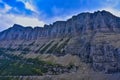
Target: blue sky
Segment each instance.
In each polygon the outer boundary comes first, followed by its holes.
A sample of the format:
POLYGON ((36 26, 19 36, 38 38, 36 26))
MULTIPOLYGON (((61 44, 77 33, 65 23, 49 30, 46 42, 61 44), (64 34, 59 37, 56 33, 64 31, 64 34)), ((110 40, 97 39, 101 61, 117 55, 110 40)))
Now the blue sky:
POLYGON ((60 20, 65 20, 69 18, 74 15, 84 12, 93 12, 99 10, 105 10, 109 11, 115 15, 118 16, 120 16, 120 0, 0 0, 0 31, 1 31, 10 27, 14 24, 20 24, 24 26, 31 26, 35 27, 36 26, 43 26, 45 24, 49 24, 55 21, 60 20))

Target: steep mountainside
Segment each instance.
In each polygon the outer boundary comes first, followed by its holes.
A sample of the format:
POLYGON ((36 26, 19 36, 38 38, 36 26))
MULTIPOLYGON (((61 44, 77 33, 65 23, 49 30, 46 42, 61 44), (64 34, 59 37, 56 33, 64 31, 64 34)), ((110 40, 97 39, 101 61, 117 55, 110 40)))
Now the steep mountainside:
MULTIPOLYGON (((96 11, 98 12, 90 13, 82 13, 76 16, 74 16, 66 21, 58 21, 54 23, 49 25, 45 25, 44 27, 34 27, 36 28, 28 27, 24 27, 20 25, 16 24, 12 27, 4 31, 0 32, 0 48, 3 49, 11 54, 24 57, 24 58, 35 57, 42 59, 43 57, 47 59, 49 60, 47 61, 55 62, 59 63, 58 59, 55 58, 67 55, 73 55, 79 57, 81 62, 82 62, 89 65, 89 68, 92 68, 94 72, 110 73, 108 74, 115 73, 119 73, 120 71, 120 18, 113 15, 109 12, 105 11, 96 11), (54 56, 46 56, 48 57, 42 56, 46 54, 50 54, 54 56)), ((69 58, 68 59, 58 58, 64 60, 70 64, 71 64, 71 62, 67 61, 69 58)), ((72 64, 79 61, 77 61, 74 57, 74 62, 73 60, 72 64)))
POLYGON ((82 13, 76 16, 74 16, 70 19, 66 21, 58 21, 50 25, 46 25, 42 28, 43 27, 37 27, 33 29, 34 28, 28 27, 24 27, 20 25, 15 24, 15 25, 7 30, 4 31, 0 33, 0 40, 35 40, 41 38, 48 38, 59 37, 64 35, 64 36, 68 35, 72 35, 74 36, 78 34, 79 35, 83 33, 85 33, 89 31, 95 31, 93 32, 103 31, 113 31, 118 32, 120 31, 119 27, 120 23, 120 18, 115 16, 108 12, 104 11, 97 11, 99 12, 91 13, 82 13))

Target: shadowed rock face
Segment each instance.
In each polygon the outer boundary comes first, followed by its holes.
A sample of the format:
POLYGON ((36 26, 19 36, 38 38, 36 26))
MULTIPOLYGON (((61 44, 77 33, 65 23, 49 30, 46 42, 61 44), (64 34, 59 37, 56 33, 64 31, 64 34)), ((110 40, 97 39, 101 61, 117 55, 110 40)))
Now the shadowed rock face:
POLYGON ((44 27, 37 27, 33 28, 29 27, 24 27, 20 25, 16 24, 12 27, 2 32, 0 32, 0 47, 5 48, 9 50, 13 49, 14 51, 18 51, 22 53, 24 51, 28 50, 27 53, 36 53, 45 54, 43 53, 53 54, 58 56, 62 56, 68 54, 76 55, 79 56, 82 61, 86 63, 89 63, 95 71, 100 71, 106 73, 113 73, 120 72, 120 18, 115 16, 110 13, 106 11, 97 11, 99 12, 91 13, 82 13, 76 16, 74 16, 70 19, 66 21, 58 21, 54 23, 49 25, 45 25, 44 27), (7 48, 12 48, 10 49, 7 48), (29 51, 28 49, 29 47, 29 51))

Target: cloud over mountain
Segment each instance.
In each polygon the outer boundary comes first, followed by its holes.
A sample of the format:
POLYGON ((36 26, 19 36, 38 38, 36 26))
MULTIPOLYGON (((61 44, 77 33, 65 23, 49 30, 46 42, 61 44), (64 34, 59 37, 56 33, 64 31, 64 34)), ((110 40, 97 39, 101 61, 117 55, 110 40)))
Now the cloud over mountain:
POLYGON ((92 12, 98 10, 104 10, 102 9, 109 11, 118 16, 120 16, 119 14, 119 10, 120 0, 114 0, 116 1, 110 0, 63 0, 30 0, 0 0, 0 19, 4 19, 1 21, 0 22, 0 31, 5 29, 11 26, 16 23, 19 24, 26 26, 26 25, 35 26, 43 26, 45 23, 48 24, 58 20, 65 20, 71 17, 72 15, 77 14, 84 11, 85 12, 92 12), (32 21, 32 23, 30 22, 28 21, 32 21), (17 17, 17 21, 16 19, 17 17))

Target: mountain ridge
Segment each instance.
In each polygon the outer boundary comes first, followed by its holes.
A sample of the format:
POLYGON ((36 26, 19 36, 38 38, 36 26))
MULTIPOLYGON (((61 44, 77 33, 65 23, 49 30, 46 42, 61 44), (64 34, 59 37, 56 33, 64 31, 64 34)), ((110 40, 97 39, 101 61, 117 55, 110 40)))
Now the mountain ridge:
MULTIPOLYGON (((82 13, 77 16, 74 16, 66 21, 58 21, 54 23, 49 25, 45 25, 45 26, 41 28, 37 27, 38 28, 24 27, 16 24, 12 27, 0 33, 0 48, 9 52, 12 54, 16 54, 20 53, 20 56, 26 57, 28 53, 28 55, 32 55, 37 54, 37 55, 41 54, 50 54, 60 57, 58 56, 63 56, 69 54, 77 56, 81 59, 81 61, 85 63, 90 65, 94 71, 98 72, 109 73, 119 73, 120 71, 120 23, 120 18, 115 16, 108 12, 104 11, 97 11, 99 12, 91 13, 82 13)), ((38 57, 40 56, 35 56, 38 57)))
MULTIPOLYGON (((112 31, 112 30, 116 32, 119 32, 120 18, 113 15, 109 12, 102 10, 104 11, 99 11, 92 13, 81 13, 75 16, 74 16, 66 21, 57 21, 52 24, 47 25, 46 23, 44 26, 45 27, 37 27, 33 28, 29 26, 30 27, 25 27, 21 25, 17 24, 14 24, 13 27, 10 28, 4 31, 0 32, 0 36, 3 36, 2 38, 0 37, 0 40, 3 40, 8 39, 3 35, 9 35, 10 37, 11 35, 11 40, 12 38, 12 34, 10 35, 10 33, 8 34, 7 33, 7 31, 9 31, 13 30, 16 34, 14 34, 15 37, 16 35, 17 34, 21 37, 22 37, 29 40, 28 35, 27 37, 23 37, 31 33, 33 36, 32 35, 31 39, 37 39, 41 37, 58 37, 60 36, 69 34, 74 35, 86 32, 88 30, 92 31, 95 30, 96 32, 98 28, 98 31, 107 31, 105 30, 110 31, 108 30, 112 31), (35 37, 37 38, 32 38, 36 35, 33 34, 39 35, 35 37), (19 30, 22 32, 18 34, 19 30), (6 34, 1 34, 4 33, 6 34), (27 32, 28 30, 28 34, 27 32), (104 29, 105 28, 107 29, 104 29)), ((18 39, 18 37, 15 38, 18 39)))

